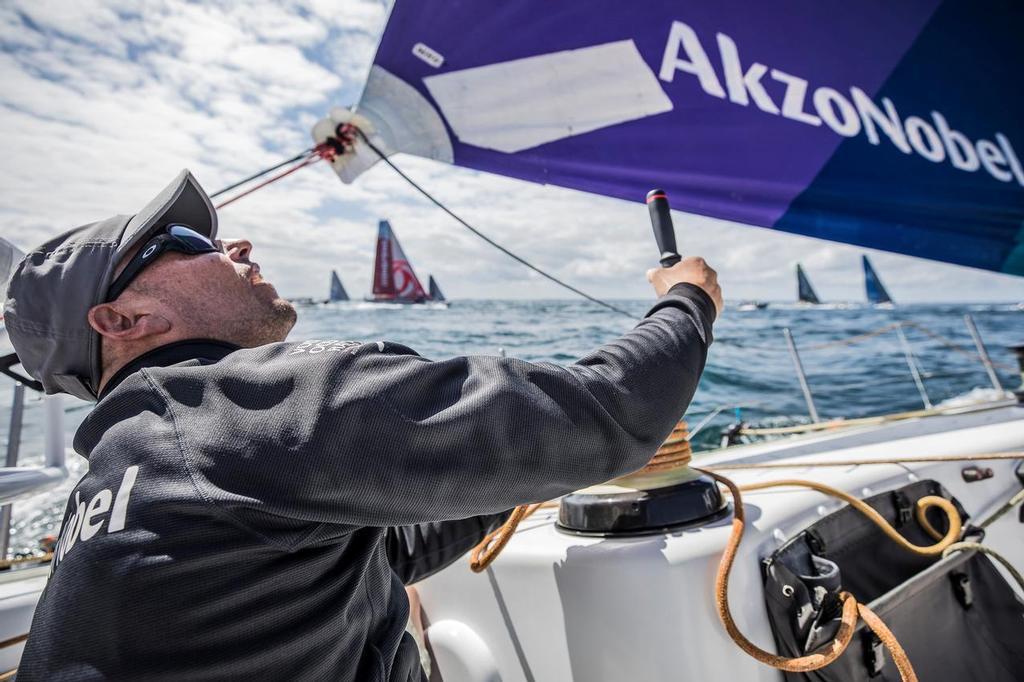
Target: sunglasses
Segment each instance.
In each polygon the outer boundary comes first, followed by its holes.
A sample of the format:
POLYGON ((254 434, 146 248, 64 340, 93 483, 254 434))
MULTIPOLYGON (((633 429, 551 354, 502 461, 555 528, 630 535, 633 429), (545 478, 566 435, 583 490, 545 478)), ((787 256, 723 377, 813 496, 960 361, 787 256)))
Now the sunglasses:
POLYGON ((144 244, 136 253, 125 268, 110 286, 107 293, 106 302, 111 302, 118 298, 134 279, 149 265, 154 262, 164 253, 175 252, 193 255, 217 252, 222 251, 210 238, 183 224, 172 223, 166 226, 163 230, 144 244))

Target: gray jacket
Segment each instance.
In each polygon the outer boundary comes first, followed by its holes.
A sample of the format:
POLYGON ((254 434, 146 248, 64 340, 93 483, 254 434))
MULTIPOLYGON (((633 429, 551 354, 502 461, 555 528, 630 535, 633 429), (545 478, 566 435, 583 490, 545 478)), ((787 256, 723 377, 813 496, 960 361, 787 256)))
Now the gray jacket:
POLYGON ((702 371, 715 312, 710 299, 695 286, 676 285, 635 329, 568 367, 494 357, 462 357, 433 362, 398 344, 320 340, 236 350, 214 343, 186 342, 142 358, 119 375, 75 435, 75 450, 90 461, 89 471, 71 493, 48 586, 38 606, 18 680, 337 680, 406 682, 422 678, 416 645, 405 629, 409 609, 403 587, 460 556, 518 504, 546 500, 643 466, 686 409, 702 371))

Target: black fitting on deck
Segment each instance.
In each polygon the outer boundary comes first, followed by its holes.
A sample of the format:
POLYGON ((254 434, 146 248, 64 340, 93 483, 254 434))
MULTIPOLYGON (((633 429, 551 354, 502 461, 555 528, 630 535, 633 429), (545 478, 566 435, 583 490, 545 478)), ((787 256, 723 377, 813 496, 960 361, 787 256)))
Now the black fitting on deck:
POLYGON ((1024 405, 1024 345, 1010 346, 1009 350, 1015 354, 1017 358, 1020 371, 1020 376, 1021 384, 1015 391, 1018 403, 1024 405))

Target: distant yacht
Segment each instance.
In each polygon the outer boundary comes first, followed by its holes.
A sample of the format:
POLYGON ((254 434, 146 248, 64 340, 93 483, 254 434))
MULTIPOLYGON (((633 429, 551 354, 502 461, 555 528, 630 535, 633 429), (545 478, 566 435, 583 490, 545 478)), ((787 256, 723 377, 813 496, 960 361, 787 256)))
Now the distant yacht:
POLYGON ((425 290, 404 253, 388 220, 380 220, 379 225, 374 268, 372 297, 367 297, 366 301, 381 303, 416 304, 445 301, 437 284, 431 276, 431 292, 425 290), (434 298, 435 291, 441 298, 434 298))
POLYGON ((796 267, 797 280, 798 284, 798 301, 802 303, 813 304, 820 304, 821 302, 799 262, 796 267))
POLYGON ((331 274, 330 293, 328 301, 332 302, 349 301, 350 299, 336 271, 332 269, 331 274))
POLYGON ((429 296, 432 301, 443 302, 447 301, 439 286, 433 276, 429 274, 428 278, 429 296))
POLYGON ((891 297, 881 281, 867 256, 863 254, 862 263, 864 272, 866 296, 869 303, 877 305, 894 305, 891 297))

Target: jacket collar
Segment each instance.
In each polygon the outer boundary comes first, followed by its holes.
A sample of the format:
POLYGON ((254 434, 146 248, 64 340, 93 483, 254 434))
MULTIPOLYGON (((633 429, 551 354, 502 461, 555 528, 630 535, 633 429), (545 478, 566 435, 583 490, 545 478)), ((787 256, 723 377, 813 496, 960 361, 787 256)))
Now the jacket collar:
POLYGON ((229 354, 241 348, 237 345, 210 339, 187 339, 157 347, 135 358, 115 373, 99 395, 100 401, 129 376, 142 369, 155 366, 164 367, 191 360, 202 360, 210 364, 217 362, 229 354))

